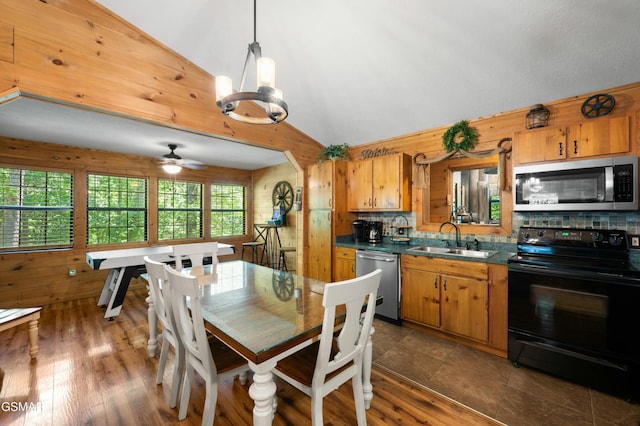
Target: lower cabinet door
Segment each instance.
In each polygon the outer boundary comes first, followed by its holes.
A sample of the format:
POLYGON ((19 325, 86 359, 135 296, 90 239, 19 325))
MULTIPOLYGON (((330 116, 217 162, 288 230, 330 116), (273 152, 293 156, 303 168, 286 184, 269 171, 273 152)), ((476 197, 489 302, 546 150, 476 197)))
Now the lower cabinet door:
POLYGON ((444 330, 486 342, 488 338, 488 285, 487 281, 451 276, 442 274, 441 279, 441 325, 444 330))
POLYGON ((403 278, 401 295, 402 299, 401 304, 401 314, 403 319, 415 321, 427 325, 440 328, 440 275, 419 269, 403 268, 402 276, 403 278))
POLYGON ((333 239, 332 228, 332 212, 329 210, 311 210, 309 221, 309 241, 308 264, 308 277, 331 283, 332 277, 332 271, 331 267, 332 259, 332 243, 333 239))

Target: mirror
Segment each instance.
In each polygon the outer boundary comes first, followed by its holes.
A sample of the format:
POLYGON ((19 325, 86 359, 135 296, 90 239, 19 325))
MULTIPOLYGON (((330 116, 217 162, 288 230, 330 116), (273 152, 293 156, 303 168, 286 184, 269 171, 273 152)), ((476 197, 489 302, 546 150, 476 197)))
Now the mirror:
POLYGON ((454 158, 430 163, 423 188, 414 188, 415 193, 416 229, 422 231, 437 231, 441 223, 449 221, 459 224, 461 232, 481 234, 509 235, 511 231, 511 213, 510 160, 501 166, 506 170, 500 170, 501 164, 498 154, 483 158, 454 158), (502 189, 500 183, 501 172, 506 179, 502 189))
POLYGON ((452 171, 452 186, 451 191, 453 198, 451 205, 451 211, 450 220, 459 223, 469 223, 483 225, 500 225, 500 195, 497 167, 479 168, 452 171))

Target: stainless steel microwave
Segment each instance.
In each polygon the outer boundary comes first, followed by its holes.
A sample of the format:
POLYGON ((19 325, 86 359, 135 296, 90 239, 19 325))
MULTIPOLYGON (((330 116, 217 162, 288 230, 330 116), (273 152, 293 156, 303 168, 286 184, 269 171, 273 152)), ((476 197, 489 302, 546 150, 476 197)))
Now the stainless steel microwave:
POLYGON ((638 156, 621 156, 586 160, 570 161, 513 167, 514 211, 618 211, 638 209, 638 156))

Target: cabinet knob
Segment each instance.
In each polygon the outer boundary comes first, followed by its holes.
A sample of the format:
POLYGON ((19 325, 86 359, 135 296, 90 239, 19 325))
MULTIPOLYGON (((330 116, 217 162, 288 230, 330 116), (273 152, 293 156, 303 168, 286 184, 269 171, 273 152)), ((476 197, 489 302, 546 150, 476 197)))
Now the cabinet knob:
POLYGON ((434 288, 437 289, 438 287, 438 280, 437 276, 434 280, 434 288))
POLYGON ((574 154, 577 154, 577 140, 572 141, 574 142, 574 154))
POLYGON ((563 154, 563 143, 561 142, 559 142, 559 156, 562 156, 563 154))
POLYGON ((445 291, 447 291, 446 284, 447 284, 447 280, 445 278, 443 285, 444 292, 445 291))

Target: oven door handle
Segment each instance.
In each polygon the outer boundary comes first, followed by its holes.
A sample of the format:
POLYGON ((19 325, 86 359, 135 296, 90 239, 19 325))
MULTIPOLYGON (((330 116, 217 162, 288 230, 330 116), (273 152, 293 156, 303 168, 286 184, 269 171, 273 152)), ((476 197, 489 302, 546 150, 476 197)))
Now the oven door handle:
POLYGON ((549 268, 548 266, 531 264, 523 265, 515 263, 509 263, 508 265, 508 269, 511 270, 528 271, 526 270, 537 269, 548 270, 549 268))

